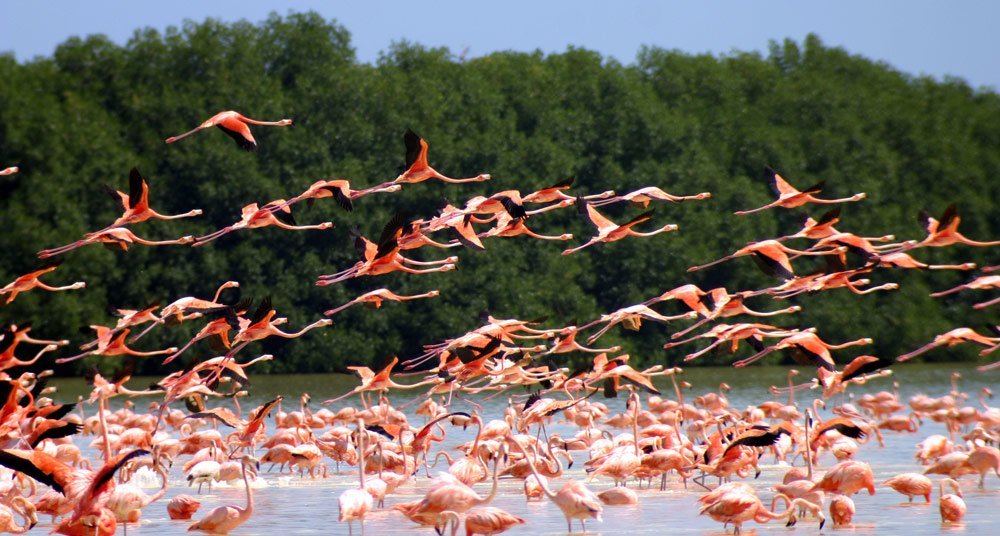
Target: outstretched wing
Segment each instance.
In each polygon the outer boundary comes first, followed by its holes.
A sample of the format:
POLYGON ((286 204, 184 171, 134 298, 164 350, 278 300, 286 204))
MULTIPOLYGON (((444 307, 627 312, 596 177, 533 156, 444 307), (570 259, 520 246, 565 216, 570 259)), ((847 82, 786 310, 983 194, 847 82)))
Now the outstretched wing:
POLYGON ((130 171, 129 178, 129 194, 128 198, 129 208, 135 208, 140 202, 142 197, 143 191, 144 180, 137 168, 133 167, 130 171))
POLYGON ((408 170, 418 160, 422 148, 421 145, 422 139, 410 129, 408 128, 404 134, 404 142, 406 147, 405 164, 408 170))

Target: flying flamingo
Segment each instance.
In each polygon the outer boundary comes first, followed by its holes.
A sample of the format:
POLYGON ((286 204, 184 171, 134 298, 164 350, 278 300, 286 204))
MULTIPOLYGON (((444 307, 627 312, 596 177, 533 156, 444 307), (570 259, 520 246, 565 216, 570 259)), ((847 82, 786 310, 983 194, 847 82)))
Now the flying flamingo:
POLYGON ((386 184, 410 184, 422 182, 435 177, 445 182, 454 183, 476 182, 490 180, 490 174, 481 174, 475 177, 460 179, 455 179, 442 175, 429 165, 427 157, 428 143, 408 128, 404 135, 404 142, 406 146, 406 163, 407 169, 393 181, 386 184))
POLYGON ((816 198, 812 195, 821 192, 824 186, 824 180, 802 191, 797 190, 788 183, 772 168, 766 166, 764 174, 774 192, 779 196, 776 201, 755 209, 734 212, 738 215, 745 215, 776 207, 793 208, 809 203, 830 204, 859 201, 866 198, 866 193, 859 193, 847 198, 829 200, 816 198))
POLYGON ((339 307, 325 311, 324 316, 331 316, 357 303, 362 303, 376 309, 380 308, 384 300, 398 301, 398 302, 424 298, 430 298, 438 296, 441 293, 435 289, 426 293, 413 295, 398 295, 387 289, 383 288, 368 292, 358 297, 339 307))
POLYGON ((678 196, 670 194, 655 186, 648 186, 623 195, 613 197, 603 200, 593 202, 593 206, 602 206, 623 201, 627 201, 642 208, 646 208, 653 201, 668 201, 674 203, 679 203, 688 200, 698 200, 710 198, 711 192, 704 192, 690 196, 678 196))
POLYGON ((787 254, 802 255, 823 255, 842 252, 845 248, 839 248, 831 251, 811 252, 796 250, 788 247, 775 240, 764 240, 757 242, 752 242, 739 249, 734 253, 706 264, 690 267, 687 271, 692 272, 709 267, 734 258, 750 255, 754 255, 757 260, 763 263, 766 272, 771 273, 783 279, 790 279, 795 275, 787 254))
POLYGON ((241 229, 252 229, 273 225, 288 230, 324 230, 333 227, 333 222, 325 222, 315 225, 297 225, 292 215, 289 206, 279 210, 275 208, 286 202, 282 199, 272 201, 259 208, 256 202, 243 207, 241 220, 231 225, 210 234, 200 237, 193 243, 193 247, 199 247, 230 232, 241 229))
POLYGON ((672 316, 665 316, 658 313, 644 304, 637 304, 617 310, 611 313, 602 315, 599 319, 577 328, 582 330, 601 323, 606 324, 586 340, 588 344, 592 344, 614 326, 619 323, 624 323, 627 329, 638 330, 643 318, 664 323, 680 319, 691 319, 697 317, 697 313, 693 311, 684 314, 672 316))
POLYGON ((124 193, 107 186, 105 188, 109 194, 122 210, 123 214, 107 227, 99 231, 83 236, 86 238, 109 230, 113 228, 145 221, 151 218, 169 220, 197 216, 202 214, 202 210, 196 209, 183 214, 175 215, 162 215, 149 207, 149 189, 146 179, 142 177, 137 168, 133 167, 130 171, 129 180, 129 194, 124 193))
POLYGON ((19 168, 17 166, 13 166, 0 170, 0 176, 6 176, 15 174, 19 172, 19 168))
POLYGON ((89 326, 97 332, 97 341, 96 348, 71 357, 60 358, 55 361, 60 364, 77 360, 89 355, 113 356, 122 355, 129 355, 142 357, 168 354, 172 354, 177 351, 177 347, 173 347, 162 350, 144 352, 131 349, 126 346, 125 340, 129 334, 130 330, 126 328, 121 330, 116 333, 110 328, 104 326, 94 325, 89 326))
POLYGON ((171 325, 177 324, 189 319, 200 317, 201 315, 193 312, 198 309, 211 309, 225 306, 226 305, 218 302, 223 291, 229 288, 238 288, 240 284, 236 281, 227 281, 218 287, 215 294, 211 300, 206 300, 189 296, 178 299, 164 307, 160 312, 161 322, 171 325), (192 311, 191 315, 187 311, 192 311))
MULTIPOLYGON (((537 472, 536 463, 529 463, 528 467, 539 483, 545 495, 549 497, 560 509, 566 519, 568 531, 572 534, 572 520, 579 519, 585 533, 586 531, 586 518, 593 518, 600 522, 603 509, 600 499, 582 482, 575 480, 568 480, 557 493, 553 493, 546 484, 546 480, 537 472)), ((524 457, 530 456, 513 436, 507 435, 507 443, 512 444, 524 457)))
POLYGON ((203 518, 189 527, 187 531, 202 531, 214 534, 226 534, 247 522, 253 512, 253 496, 247 475, 247 468, 255 465, 259 468, 259 462, 251 456, 243 455, 240 459, 241 463, 242 477, 245 485, 247 506, 243 508, 232 505, 219 506, 211 511, 203 518))
POLYGON ((410 389, 438 382, 437 378, 432 379, 409 385, 399 384, 395 382, 391 379, 392 370, 398 362, 398 358, 394 355, 389 363, 377 373, 373 372, 370 368, 362 366, 351 366, 346 368, 355 372, 360 376, 362 384, 341 396, 320 403, 325 406, 356 393, 362 393, 368 391, 383 391, 389 389, 410 389))
POLYGON ((925 247, 941 247, 959 243, 967 245, 984 247, 1000 245, 1000 241, 982 242, 969 239, 957 231, 961 220, 954 203, 947 207, 940 220, 936 220, 925 211, 921 211, 918 216, 918 221, 925 228, 927 235, 924 239, 914 245, 910 248, 925 247))
POLYGON ((387 193, 399 191, 402 187, 398 185, 382 185, 360 190, 352 189, 348 180, 342 179, 318 180, 301 194, 271 208, 276 212, 305 199, 310 206, 314 200, 324 198, 333 197, 339 206, 348 212, 353 211, 353 200, 374 193, 387 193))
POLYGON ((771 352, 787 348, 795 348, 802 351, 811 362, 818 367, 833 370, 835 365, 829 350, 836 349, 841 349, 852 346, 872 344, 873 340, 869 338, 863 338, 833 346, 823 341, 813 331, 803 331, 784 338, 774 345, 767 347, 748 358, 735 362, 734 367, 744 367, 758 360, 771 352))
MULTIPOLYGON (((567 201, 575 203, 577 198, 566 194, 563 191, 572 187, 575 177, 571 176, 568 178, 544 188, 523 196, 521 201, 531 203, 545 203, 567 201)), ((598 194, 582 196, 583 199, 594 200, 605 199, 615 195, 615 192, 610 190, 598 194)))
POLYGON ((942 297, 962 290, 971 289, 979 290, 988 289, 996 289, 1000 290, 1000 275, 989 275, 985 276, 981 276, 968 283, 957 286, 947 290, 929 294, 932 297, 942 297))
POLYGON ((619 225, 612 222, 599 213, 589 202, 580 198, 576 203, 579 214, 598 229, 598 235, 592 238, 587 242, 580 246, 562 251, 562 255, 568 255, 597 243, 618 241, 630 235, 642 237, 647 237, 666 232, 678 230, 678 225, 669 224, 650 232, 638 232, 631 228, 638 224, 650 220, 654 211, 651 210, 637 216, 623 224, 619 225))
POLYGON ((385 226, 377 244, 360 235, 356 235, 355 246, 362 259, 352 267, 333 274, 320 275, 316 285, 325 286, 356 277, 381 275, 397 271, 415 274, 421 274, 454 270, 458 257, 453 256, 437 261, 417 261, 401 256, 399 239, 411 225, 405 222, 402 214, 396 214, 385 226), (433 266, 432 268, 420 269, 412 268, 406 264, 421 266, 433 266))
POLYGON ((947 477, 939 482, 940 499, 939 500, 939 511, 943 523, 960 523, 967 510, 967 507, 962 497, 961 489, 957 481, 947 477), (947 483, 952 489, 955 494, 944 494, 944 486, 947 483))
POLYGON ((66 340, 44 340, 31 338, 28 333, 31 329, 31 323, 19 325, 10 324, 0 332, 0 371, 17 366, 22 366, 34 364, 40 356, 60 346, 64 346, 70 342, 66 340), (21 342, 45 346, 33 359, 25 361, 16 358, 15 351, 21 342))
POLYGON ((1000 337, 995 338, 987 337, 978 333, 970 328, 964 327, 960 327, 939 335, 935 337, 933 341, 913 351, 898 357, 897 361, 901 362, 906 361, 914 357, 937 347, 945 345, 950 347, 962 343, 969 342, 979 344, 987 347, 991 347, 1000 343, 1000 337))
POLYGON ((70 285, 58 287, 53 287, 41 282, 39 278, 45 274, 53 271, 62 264, 62 259, 56 259, 47 261, 34 270, 17 278, 12 282, 0 289, 0 305, 7 305, 13 302, 18 294, 36 288, 38 288, 49 291, 58 291, 73 290, 85 288, 86 282, 77 282, 70 285))
POLYGON ((185 245, 193 243, 196 239, 192 236, 186 236, 173 240, 154 241, 141 238, 125 227, 114 227, 103 231, 89 234, 83 239, 61 247, 39 251, 37 255, 42 259, 62 254, 88 244, 102 243, 110 249, 118 249, 122 251, 128 251, 130 245, 134 243, 149 246, 176 245, 185 245))
POLYGON ((935 270, 970 270, 975 268, 976 264, 971 262, 954 265, 929 265, 916 260, 911 256, 903 252, 892 252, 894 253, 878 254, 878 263, 879 267, 910 269, 935 270))
POLYGON ((359 520, 361 527, 361 534, 364 535, 364 518, 373 509, 373 496, 366 490, 365 479, 365 460, 366 456, 365 443, 366 430, 363 419, 357 419, 358 429, 358 453, 359 487, 346 490, 338 497, 339 511, 339 522, 349 522, 349 534, 352 534, 353 522, 359 520))
POLYGON ((289 339, 298 337, 315 328, 332 325, 333 321, 329 319, 321 319, 304 327, 299 331, 290 333, 282 331, 276 327, 277 322, 274 318, 276 312, 272 307, 270 297, 265 297, 258 306, 248 325, 240 330, 232 341, 233 347, 225 356, 230 358, 237 353, 244 347, 251 342, 273 336, 289 339))
POLYGON ((495 222, 494 227, 488 231, 477 235, 483 238, 495 236, 506 237, 512 237, 523 235, 542 240, 559 240, 563 241, 572 239, 574 235, 567 233, 554 236, 538 234, 526 226, 523 218, 513 218, 505 212, 497 215, 495 222))
POLYGON ((252 300, 248 298, 233 306, 224 306, 202 309, 193 309, 189 308, 186 310, 196 310, 201 314, 214 318, 176 352, 165 359, 162 364, 167 364, 171 362, 197 342, 203 339, 214 338, 209 342, 213 348, 217 348, 220 352, 232 348, 227 335, 231 329, 239 330, 249 324, 250 320, 239 318, 249 310, 252 300))
POLYGON ((239 147, 247 151, 253 151, 257 150, 257 144, 249 128, 249 124, 265 126, 276 126, 281 127, 294 125, 293 119, 283 119, 273 122, 256 120, 246 117, 235 111, 223 111, 215 115, 191 131, 167 138, 166 143, 173 143, 201 130, 213 127, 217 127, 233 139, 239 147))

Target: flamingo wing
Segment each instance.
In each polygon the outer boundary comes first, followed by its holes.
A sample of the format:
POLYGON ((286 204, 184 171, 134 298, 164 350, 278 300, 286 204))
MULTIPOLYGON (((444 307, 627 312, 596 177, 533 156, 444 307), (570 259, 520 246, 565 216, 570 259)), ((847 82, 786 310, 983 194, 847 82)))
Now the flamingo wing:
POLYGON ((404 134, 404 143, 406 147, 405 162, 407 169, 411 168, 418 159, 422 150, 423 140, 418 135, 408 128, 404 134))
POLYGON ((876 356, 859 356, 846 365, 842 371, 841 381, 845 382, 868 373, 880 370, 892 365, 895 361, 874 357, 876 356))
POLYGON ((249 152, 255 152, 257 149, 257 144, 250 130, 248 125, 236 119, 222 122, 215 125, 234 140, 239 147, 249 152))
POLYGON ((577 209, 579 214, 586 220, 600 230, 617 228, 619 226, 602 215, 584 199, 578 197, 576 200, 577 209))
POLYGON ((800 193, 782 178, 772 167, 765 167, 765 177, 774 192, 780 197, 800 193))
POLYGON ((133 167, 130 171, 129 178, 129 189, 128 200, 129 208, 135 209, 139 205, 143 196, 145 184, 144 185, 144 180, 137 168, 133 167))
POLYGON ((323 190, 329 191, 336 202, 345 210, 349 212, 353 211, 353 202, 349 195, 345 194, 342 188, 337 186, 330 186, 328 185, 321 188, 323 190))
POLYGON ((15 471, 23 473, 39 482, 49 486, 54 490, 65 495, 65 488, 69 487, 73 479, 73 468, 52 456, 39 451, 9 450, 0 450, 0 464, 15 471))
POLYGON ((109 185, 105 184, 103 187, 106 193, 110 196, 123 212, 127 210, 128 196, 116 190, 109 185))

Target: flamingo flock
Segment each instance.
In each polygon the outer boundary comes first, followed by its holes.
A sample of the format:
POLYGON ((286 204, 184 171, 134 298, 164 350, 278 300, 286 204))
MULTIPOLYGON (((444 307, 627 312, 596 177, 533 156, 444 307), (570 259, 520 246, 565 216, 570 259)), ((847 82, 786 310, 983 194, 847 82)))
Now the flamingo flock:
MULTIPOLYGON (((440 533, 495 534, 533 522, 492 506, 501 478, 522 480, 526 500, 550 501, 564 515, 568 532, 656 498, 641 486, 659 477, 662 491, 675 473, 700 513, 741 534, 745 524, 806 519, 840 528, 867 514, 862 490, 873 496, 879 487, 931 504, 937 474, 941 523, 960 524, 966 512, 960 477, 978 474, 981 489, 990 473, 1000 477, 1000 410, 988 404, 989 388, 979 392, 980 407, 968 405, 953 376, 953 391, 939 398, 915 396, 905 404, 889 390, 854 398, 853 387, 893 375, 889 367, 943 346, 973 342, 984 356, 1000 348, 1000 325, 987 335, 968 327, 955 328, 901 357, 839 356, 840 350, 874 343, 869 337, 834 344, 820 337, 817 327, 718 322, 734 316, 779 316, 801 312, 803 305, 767 310, 751 309, 747 300, 782 299, 845 288, 858 296, 900 288, 895 282, 872 286, 871 275, 894 268, 974 270, 975 264, 927 265, 909 255, 921 247, 1000 245, 967 238, 958 231, 960 216, 952 204, 939 219, 920 213, 926 236, 898 242, 893 235, 864 237, 837 230, 840 208, 806 219, 798 232, 747 244, 726 257, 689 268, 689 273, 745 256, 781 283, 765 289, 700 288, 690 282, 582 323, 546 325, 547 320, 500 319, 484 311, 477 328, 425 346, 420 356, 388 357, 382 367, 351 366, 361 383, 312 410, 304 393, 298 411, 282 412, 282 395, 243 414, 239 401, 250 384, 247 369, 272 355, 242 360, 246 347, 272 337, 292 339, 335 323, 322 317, 294 332, 277 327, 289 322, 269 296, 235 300, 222 294, 239 283, 224 282, 212 298, 181 297, 161 308, 159 303, 114 308, 115 325, 91 324, 95 338, 57 364, 92 356, 164 357, 163 366, 205 340, 214 357, 196 359, 144 389, 131 389, 128 360, 111 379, 90 372, 91 397, 76 404, 55 404, 46 370, 9 374, 14 367, 29 367, 69 341, 30 338, 30 324, 8 324, 0 334, 0 528, 13 532, 31 531, 41 514, 51 515, 55 533, 109 535, 135 522, 167 494, 175 463, 194 496, 218 482, 243 482, 246 505, 220 505, 190 525, 189 530, 225 535, 249 521, 254 513, 254 486, 265 463, 313 480, 330 476, 325 460, 357 469, 357 485, 339 493, 337 521, 364 535, 366 518, 383 511, 440 533), (811 380, 797 385, 790 370, 786 387, 771 386, 772 399, 740 410, 730 407, 723 388, 685 400, 681 367, 635 368, 619 346, 594 346, 617 326, 637 332, 644 321, 661 323, 672 331, 664 350, 709 341, 683 356, 685 363, 721 347, 735 354, 745 341, 754 352, 732 362, 739 369, 782 349, 816 372, 811 380), (943 424, 947 433, 925 437, 913 458, 923 471, 900 473, 880 483, 864 455, 898 434, 917 433, 927 420, 943 424), (139 350, 130 347, 153 328, 200 322, 196 336, 165 349, 139 350), (767 506, 753 480, 771 455, 788 469, 767 506), (458 446, 454 457, 441 447, 450 429, 476 427, 475 440, 458 446), (159 476, 161 489, 150 496, 128 481, 144 469, 159 476), (500 418, 484 422, 484 407, 474 398, 508 400, 500 418), (93 434, 98 458, 85 458, 73 438, 93 434), (823 258, 824 268, 807 274, 795 266, 803 256, 823 258), (597 397, 626 399, 626 411, 613 416, 597 397), (421 499, 398 502, 399 492, 423 480, 421 499), (559 366, 567 354, 591 354, 586 367, 559 366), (389 401, 393 391, 422 392, 399 408, 389 401), (29 360, 14 356, 20 343, 44 346, 29 360), (567 471, 585 453, 584 478, 571 478, 567 471), (578 430, 571 436, 546 430, 555 421, 578 430), (796 394, 819 389, 811 404, 796 404, 796 394), (450 467, 432 478, 429 468, 443 456, 450 467), (134 397, 150 397, 149 412, 135 411, 134 397), (111 411, 110 399, 127 397, 120 410, 111 411), (96 404, 96 414, 87 416, 83 404, 96 404), (796 248, 785 244, 796 240, 813 242, 796 248), (413 418, 403 411, 417 403, 413 418)), ((438 215, 415 218, 400 212, 384 225, 376 241, 354 232, 358 262, 339 271, 317 276, 317 287, 398 271, 415 274, 454 271, 461 256, 418 262, 403 253, 423 247, 485 249, 493 237, 570 241, 572 234, 543 235, 526 226, 527 219, 572 206, 597 234, 561 252, 566 255, 614 241, 647 238, 679 229, 671 223, 643 232, 633 228, 660 218, 650 204, 709 200, 711 192, 677 196, 652 185, 626 194, 570 195, 572 177, 531 193, 510 189, 439 206, 438 215), (623 201, 646 210, 617 225, 596 209, 623 201)), ((201 236, 158 241, 139 238, 130 228, 148 220, 197 217, 202 210, 166 216, 150 208, 150 181, 133 167, 127 193, 106 187, 123 214, 109 225, 70 244, 38 252, 43 264, 0 289, 3 305, 33 288, 55 291, 85 288, 83 281, 60 287, 40 282, 74 250, 99 242, 114 247, 204 246, 233 232, 272 225, 288 231, 328 231, 333 222, 299 226, 292 215, 295 204, 331 198, 347 212, 366 194, 388 194, 431 180, 462 184, 493 180, 488 173, 453 179, 429 166, 427 141, 408 129, 404 134, 405 170, 396 179, 356 190, 347 179, 322 179, 294 197, 243 206, 239 222, 201 236)), ((865 192, 839 199, 818 198, 823 182, 800 191, 769 167, 764 176, 779 198, 738 216, 766 210, 863 201, 865 192)), ((293 120, 259 121, 228 110, 165 142, 169 144, 216 126, 249 152, 259 148, 249 126, 292 126, 293 120)), ((324 312, 326 318, 358 303, 378 309, 387 301, 442 298, 437 289, 405 296, 380 287, 324 312)), ((194 519, 201 505, 199 498, 183 493, 165 505, 170 519, 194 519)), ((932 297, 1000 288, 997 276, 981 275, 964 284, 932 293, 932 297)), ((982 310, 1000 303, 995 297, 974 306, 982 310)), ((983 373, 1000 366, 1000 361, 979 368, 983 373)))

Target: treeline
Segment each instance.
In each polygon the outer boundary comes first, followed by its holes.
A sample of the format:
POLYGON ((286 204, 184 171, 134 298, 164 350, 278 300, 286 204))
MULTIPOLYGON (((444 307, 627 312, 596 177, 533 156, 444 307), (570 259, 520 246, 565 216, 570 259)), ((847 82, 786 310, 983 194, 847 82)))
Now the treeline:
MULTIPOLYGON (((335 324, 296 340, 255 343, 246 353, 275 353, 258 371, 338 371, 351 364, 377 363, 392 353, 412 358, 422 347, 473 329, 483 308, 502 318, 546 318, 545 327, 581 323, 691 281, 704 288, 755 289, 778 284, 744 258, 689 275, 685 268, 729 254, 749 241, 794 233, 804 213, 818 215, 824 206, 735 217, 731 212, 761 205, 774 198, 760 175, 767 164, 801 187, 825 180, 830 198, 866 191, 867 201, 845 205, 839 229, 869 236, 924 237, 915 215, 923 207, 935 215, 957 202, 963 233, 979 239, 1000 239, 1000 100, 995 92, 971 89, 963 80, 915 77, 822 43, 818 37, 773 44, 768 54, 698 55, 647 47, 627 66, 582 48, 556 54, 501 52, 470 60, 410 43, 395 44, 373 65, 357 61, 346 28, 312 13, 272 17, 261 23, 189 22, 179 29, 138 31, 124 47, 99 36, 69 39, 50 57, 19 63, 10 55, 0 56, 0 166, 19 165, 22 173, 0 178, 0 280, 3 285, 37 265, 36 251, 70 242, 113 221, 120 213, 102 189, 104 183, 126 192, 132 165, 150 177, 151 205, 166 214, 202 208, 203 217, 137 224, 135 233, 155 240, 205 234, 236 221, 244 204, 291 197, 320 178, 348 178, 358 187, 394 179, 404 164, 403 132, 409 127, 429 141, 431 165, 450 176, 492 173, 492 181, 456 186, 433 181, 358 200, 352 214, 328 200, 295 207, 299 223, 336 222, 331 231, 290 232, 271 228, 233 233, 203 248, 136 246, 124 254, 92 245, 70 253, 48 282, 87 281, 86 290, 57 293, 30 291, 0 310, 2 322, 34 323, 34 336, 89 341, 80 326, 114 323, 107 306, 135 306, 187 296, 210 297, 220 283, 233 278, 242 285, 223 299, 270 296, 293 330, 365 291, 384 286, 404 294, 440 289, 440 298, 386 305, 379 312, 357 307, 336 315, 335 324), (655 185, 678 195, 712 191, 711 200, 657 206, 652 224, 677 223, 680 231, 647 239, 629 239, 561 257, 565 244, 521 238, 487 240, 485 252, 420 249, 417 258, 462 257, 456 272, 423 276, 392 275, 319 288, 315 276, 340 271, 357 261, 349 229, 374 237, 397 210, 429 218, 443 196, 457 205, 472 196, 513 188, 525 193, 574 175, 577 195, 655 185), (260 152, 246 154, 214 129, 169 146, 163 141, 228 108, 262 119, 294 118, 294 128, 255 130, 260 152)), ((968 273, 880 270, 871 275, 875 284, 897 281, 901 289, 859 297, 843 289, 795 298, 803 312, 769 320, 784 327, 816 327, 828 342, 871 336, 876 345, 840 355, 839 362, 863 352, 892 358, 953 327, 997 324, 997 310, 973 311, 974 291, 934 300, 928 294, 968 280, 968 273)), ((660 348, 677 327, 645 323, 638 333, 615 328, 600 343, 620 344, 641 364, 673 363, 690 350, 660 348)), ((575 246, 593 232, 571 208, 539 215, 527 222, 541 233, 573 232, 575 246)), ((924 262, 997 264, 996 251, 958 246, 914 251, 924 262)), ((194 323, 155 330, 136 346, 147 349, 183 344, 199 327, 194 323)), ((959 347, 931 352, 926 359, 975 359, 976 349, 959 347)), ((91 357, 62 372, 75 373, 92 364, 113 368, 120 358, 91 357)), ((618 204, 606 212, 612 219, 634 217, 640 210, 618 204)), ((750 304, 760 310, 788 304, 758 297, 750 304)), ((808 273, 820 261, 795 259, 797 272, 808 273)), ((183 360, 211 356, 208 346, 197 346, 183 360)), ((158 358, 139 362, 143 372, 159 372, 158 358)), ((709 354, 701 363, 730 362, 731 355, 709 354)), ((560 362, 589 360, 584 354, 560 357, 560 362)), ((662 311, 682 311, 671 302, 662 311)))

